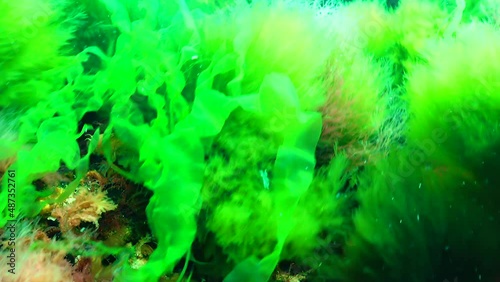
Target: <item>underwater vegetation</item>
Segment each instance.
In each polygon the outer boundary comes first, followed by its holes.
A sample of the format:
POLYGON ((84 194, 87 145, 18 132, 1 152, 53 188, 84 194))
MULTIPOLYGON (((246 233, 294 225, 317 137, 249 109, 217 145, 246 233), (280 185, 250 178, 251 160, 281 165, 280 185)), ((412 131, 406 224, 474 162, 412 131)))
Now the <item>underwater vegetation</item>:
POLYGON ((0 247, 0 282, 176 281, 224 282, 307 281, 345 282, 372 281, 391 282, 500 281, 500 109, 500 2, 496 0, 402 0, 398 1, 232 0, 0 0, 0 247))

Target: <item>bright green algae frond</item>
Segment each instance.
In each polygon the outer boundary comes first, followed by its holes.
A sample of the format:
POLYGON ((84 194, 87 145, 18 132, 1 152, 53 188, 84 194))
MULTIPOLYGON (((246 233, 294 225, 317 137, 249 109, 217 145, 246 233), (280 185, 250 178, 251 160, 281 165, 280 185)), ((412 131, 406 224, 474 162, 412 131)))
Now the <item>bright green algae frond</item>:
MULTIPOLYGON (((280 258, 281 250, 293 224, 289 203, 297 202, 312 180, 315 165, 314 152, 321 128, 320 114, 302 113, 300 99, 294 85, 289 76, 272 72, 285 69, 271 64, 269 69, 257 70, 237 58, 237 54, 253 63, 251 52, 245 48, 260 48, 235 44, 235 51, 221 49, 211 54, 209 49, 202 53, 192 47, 171 45, 164 36, 158 38, 155 31, 147 31, 155 26, 149 21, 128 25, 124 7, 110 1, 104 3, 113 14, 112 19, 121 31, 115 55, 110 58, 91 49, 86 50, 101 57, 107 68, 95 76, 96 89, 111 89, 109 99, 114 102, 111 121, 107 133, 113 128, 115 138, 128 141, 125 145, 131 151, 117 160, 123 166, 127 166, 130 172, 121 171, 138 182, 142 182, 154 192, 148 208, 148 216, 153 232, 158 239, 159 246, 150 258, 148 264, 139 271, 125 267, 118 276, 144 281, 154 280, 166 271, 171 271, 180 258, 188 252, 196 231, 195 218, 201 203, 199 195, 202 182, 204 149, 210 145, 210 138, 218 134, 230 114, 237 106, 257 116, 265 127, 269 120, 278 120, 284 124, 272 124, 271 132, 282 143, 277 150, 273 173, 276 183, 274 202, 277 217, 282 217, 274 236, 278 241, 274 252, 264 258, 264 266, 258 275, 269 278, 280 258), (143 70, 145 79, 138 82, 139 95, 147 96, 149 106, 157 112, 157 117, 150 122, 150 126, 141 125, 141 112, 120 101, 133 94, 134 85, 130 84, 111 84, 118 81, 118 76, 134 82, 134 70, 138 67, 143 70), (186 83, 178 67, 195 58, 205 64, 199 72, 192 107, 182 91, 186 83), (155 56, 154 49, 143 53, 147 46, 162 46, 171 48, 172 53, 155 51, 160 56, 169 56, 159 62, 170 63, 163 67, 171 70, 172 76, 163 78, 152 60, 150 65, 135 65, 129 57, 144 58, 155 56), (230 72, 239 73, 234 79, 225 81, 238 91, 211 88, 217 78, 219 84, 223 83, 220 76, 230 72), (165 111, 165 102, 155 92, 164 80, 169 98, 169 108, 165 111), (262 83, 259 90, 250 85, 255 82, 262 83), (157 43, 145 37, 148 32, 151 37, 158 39, 157 43), (158 149, 158 145, 162 148, 160 153, 152 148, 158 149), (190 217, 185 211, 191 211, 190 217), (233 98, 224 95, 231 94, 233 98)), ((181 4, 179 14, 184 21, 181 31, 192 35, 182 44, 198 44, 202 37, 194 24, 199 19, 181 4)), ((243 262, 231 276, 242 280, 241 267, 247 271, 253 266, 245 264, 254 260, 253 256, 243 262)), ((242 14, 257 9, 275 9, 278 16, 281 7, 268 8, 264 6, 248 7, 242 6, 242 14)), ((244 36, 243 32, 228 40, 236 40, 244 36)), ((309 64, 304 63, 294 69, 301 70, 309 64)), ((304 30, 308 27, 300 24, 298 30, 304 30)), ((112 153, 108 151, 108 159, 113 161, 112 153)), ((104 133, 104 144, 110 136, 104 133)), ((311 79, 312 73, 304 78, 311 79)), ((171 39, 178 34, 173 32, 171 39)))
POLYGON ((113 254, 119 259, 113 266, 113 281, 158 281, 175 272, 184 278, 258 282, 284 279, 277 268, 291 261, 309 270, 310 280, 375 281, 441 281, 459 267, 469 279, 467 256, 487 279, 493 277, 500 225, 496 216, 499 178, 494 175, 499 168, 494 153, 499 149, 498 112, 500 41, 494 1, 460 1, 452 2, 404 0, 390 10, 380 1, 355 1, 349 4, 296 1, 218 1, 108 0, 67 3, 63 1, 23 0, 23 4, 40 2, 47 18, 41 16, 36 40, 24 38, 9 22, 32 11, 28 8, 2 2, 8 16, 0 24, 14 40, 16 53, 5 51, 7 39, 0 36, 1 73, 6 74, 0 80, 0 158, 9 170, 16 170, 17 208, 10 213, 7 194, 8 176, 2 178, 0 227, 13 219, 47 217, 40 212, 50 204, 61 203, 73 193, 90 168, 101 162, 135 185, 133 189, 143 186, 152 194, 137 192, 147 202, 146 219, 156 247, 139 268, 125 245, 102 249, 98 242, 91 242, 95 255, 113 254), (74 176, 58 195, 56 187, 36 185, 36 180, 62 169, 72 171, 74 176), (490 244, 487 249, 475 236, 490 244), (43 44, 37 51, 33 42, 43 44), (489 230, 482 228, 487 218, 489 230), (455 265, 442 262, 455 259, 455 265))
POLYGON ((44 99, 53 91, 57 90, 64 85, 65 73, 75 62, 69 54, 68 42, 72 38, 79 13, 65 14, 66 3, 59 1, 26 0, 17 2, 5 1, 0 1, 0 10, 4 11, 0 20, 0 60, 1 64, 0 77, 0 106, 16 106, 20 107, 31 106, 44 99))

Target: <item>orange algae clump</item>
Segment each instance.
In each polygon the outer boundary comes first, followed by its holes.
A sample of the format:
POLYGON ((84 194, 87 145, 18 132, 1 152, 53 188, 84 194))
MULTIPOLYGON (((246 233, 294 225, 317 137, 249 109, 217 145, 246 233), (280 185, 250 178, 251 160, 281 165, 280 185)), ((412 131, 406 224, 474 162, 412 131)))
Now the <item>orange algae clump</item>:
POLYGON ((117 205, 115 204, 107 197, 105 192, 101 190, 91 191, 85 187, 80 187, 74 195, 75 196, 70 197, 62 204, 52 210, 51 215, 59 221, 60 225, 61 231, 65 232, 75 227, 79 226, 82 221, 87 222, 91 222, 98 226, 98 221, 102 213, 116 209, 117 205))
POLYGON ((10 260, 7 251, 11 251, 9 246, 4 241, 5 252, 0 252, 0 265, 1 277, 0 281, 5 282, 44 282, 48 281, 61 282, 73 281, 72 265, 63 257, 67 254, 59 250, 35 249, 31 249, 31 245, 37 242, 50 243, 51 241, 44 232, 37 230, 36 231, 29 228, 23 228, 18 232, 22 234, 16 241, 15 248, 15 267, 9 264, 10 260))

